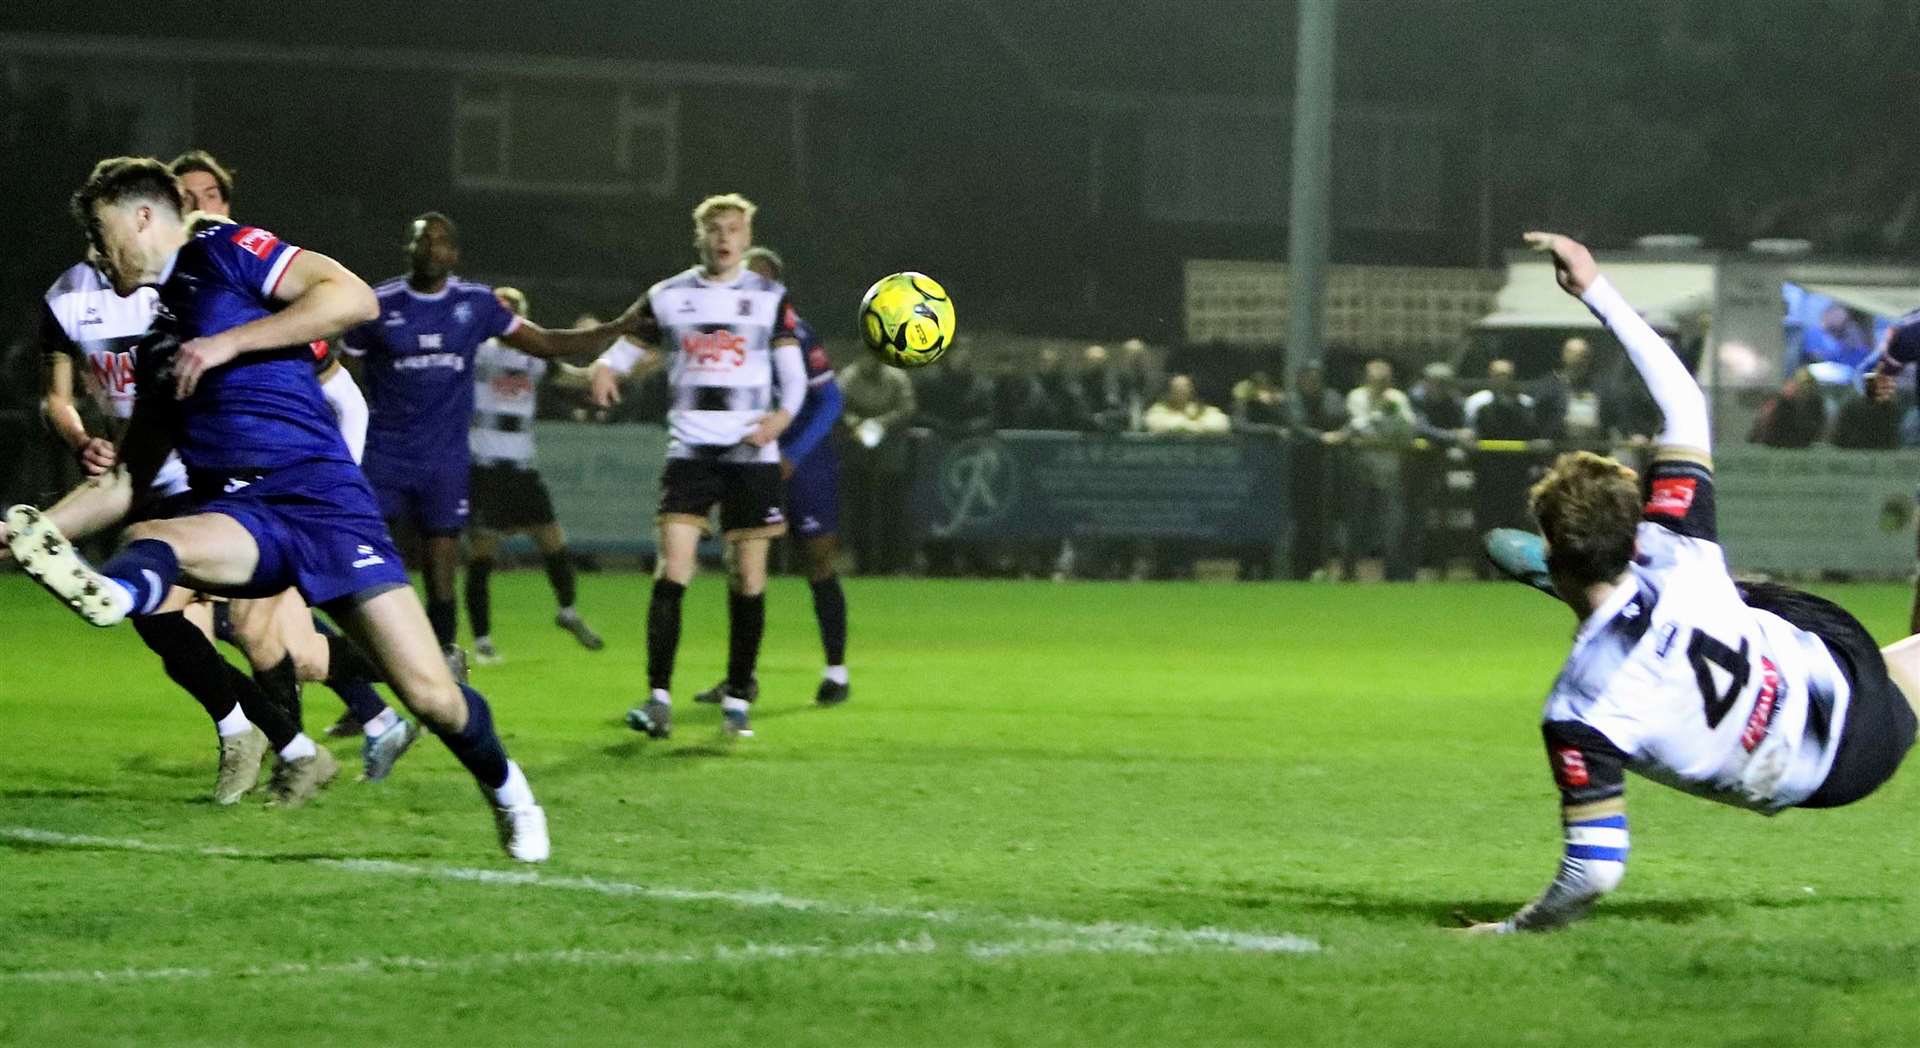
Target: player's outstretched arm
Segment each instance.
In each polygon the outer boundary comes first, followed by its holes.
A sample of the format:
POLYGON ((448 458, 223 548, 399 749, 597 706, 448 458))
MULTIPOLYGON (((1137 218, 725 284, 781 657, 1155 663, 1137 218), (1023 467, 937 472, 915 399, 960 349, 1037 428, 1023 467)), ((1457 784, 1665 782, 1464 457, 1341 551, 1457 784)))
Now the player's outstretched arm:
POLYGON ((1701 452, 1710 451, 1710 426, 1705 397, 1682 362, 1670 347, 1601 274, 1587 247, 1566 236, 1543 232, 1529 232, 1524 238, 1532 248, 1552 254, 1559 286, 1582 301, 1621 342, 1663 415, 1664 426, 1657 443, 1665 447, 1694 449, 1701 452))
POLYGON ((590 326, 557 330, 548 329, 523 318, 513 329, 498 337, 502 343, 533 356, 545 358, 562 358, 601 352, 627 330, 618 320, 590 326))
POLYGON ((364 281, 330 257, 301 249, 287 264, 270 296, 287 305, 279 311, 219 333, 183 343, 175 362, 176 397, 190 396, 203 373, 242 354, 308 344, 379 317, 378 299, 364 281))

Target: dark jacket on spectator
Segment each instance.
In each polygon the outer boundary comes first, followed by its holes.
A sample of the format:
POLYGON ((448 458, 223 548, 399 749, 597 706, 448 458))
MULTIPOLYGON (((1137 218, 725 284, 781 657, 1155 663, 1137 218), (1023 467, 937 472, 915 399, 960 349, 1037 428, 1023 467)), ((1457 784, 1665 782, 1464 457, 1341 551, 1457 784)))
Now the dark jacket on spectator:
POLYGON ((1900 408, 1891 401, 1881 402, 1865 397, 1856 397, 1843 406, 1835 423, 1831 439, 1834 447, 1854 449, 1891 449, 1899 446, 1900 408))
POLYGON ((1810 380, 1802 381, 1797 377, 1769 398, 1763 405, 1748 436, 1749 442, 1778 448, 1804 448, 1819 442, 1825 432, 1827 420, 1824 398, 1810 380))

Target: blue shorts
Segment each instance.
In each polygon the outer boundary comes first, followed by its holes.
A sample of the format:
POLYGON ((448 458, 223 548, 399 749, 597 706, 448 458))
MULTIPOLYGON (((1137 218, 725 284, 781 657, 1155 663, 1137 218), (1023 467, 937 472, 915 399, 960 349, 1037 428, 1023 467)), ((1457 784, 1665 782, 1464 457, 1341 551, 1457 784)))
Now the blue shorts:
POLYGON ((823 443, 797 465, 787 484, 786 497, 788 522, 794 534, 803 539, 835 534, 838 529, 840 509, 838 455, 830 445, 823 443))
POLYGON ((348 598, 366 599, 410 583, 379 513, 372 493, 358 468, 350 463, 321 461, 260 473, 194 473, 195 513, 219 513, 235 520, 252 535, 260 554, 253 577, 245 586, 208 589, 219 595, 244 599, 270 596, 292 587, 315 608, 348 598))
POLYGON ((423 537, 457 536, 466 530, 469 513, 469 464, 464 461, 448 464, 443 468, 425 469, 413 464, 402 466, 386 465, 370 453, 363 464, 366 477, 377 497, 380 515, 388 522, 407 521, 423 537))

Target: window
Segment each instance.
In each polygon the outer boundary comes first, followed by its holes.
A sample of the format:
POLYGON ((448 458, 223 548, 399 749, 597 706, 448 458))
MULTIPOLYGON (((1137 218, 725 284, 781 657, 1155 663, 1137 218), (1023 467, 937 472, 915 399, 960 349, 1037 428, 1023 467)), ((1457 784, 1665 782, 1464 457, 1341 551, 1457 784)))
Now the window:
POLYGON ((677 175, 678 96, 674 92, 593 79, 519 79, 463 82, 458 86, 454 104, 453 164, 455 183, 463 188, 525 191, 575 195, 671 194, 677 175))

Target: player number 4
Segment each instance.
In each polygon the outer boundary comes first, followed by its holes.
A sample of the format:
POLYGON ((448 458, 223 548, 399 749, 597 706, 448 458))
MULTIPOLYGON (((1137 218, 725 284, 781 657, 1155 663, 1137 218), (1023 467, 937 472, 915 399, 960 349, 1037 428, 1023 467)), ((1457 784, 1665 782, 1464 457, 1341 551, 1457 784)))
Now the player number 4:
POLYGON ((1687 655, 1701 693, 1708 728, 1715 728, 1731 709, 1748 682, 1750 669, 1748 641, 1742 637, 1738 651, 1696 629, 1687 647, 1687 655), (1717 689, 1712 667, 1718 667, 1731 678, 1724 691, 1717 689))

